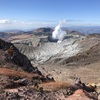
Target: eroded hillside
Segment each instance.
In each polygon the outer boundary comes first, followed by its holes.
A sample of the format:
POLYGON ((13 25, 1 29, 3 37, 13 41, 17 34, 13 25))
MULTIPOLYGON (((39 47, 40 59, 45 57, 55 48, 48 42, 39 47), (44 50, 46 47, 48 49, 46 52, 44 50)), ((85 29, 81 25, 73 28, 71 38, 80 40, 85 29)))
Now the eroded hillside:
MULTIPOLYGON (((59 71, 55 70, 57 67, 55 66, 51 66, 48 59, 48 62, 43 64, 43 66, 41 65, 38 67, 36 67, 32 66, 30 62, 26 56, 19 52, 19 50, 11 43, 5 42, 4 40, 0 40, 0 99, 10 99, 10 100, 14 99, 16 100, 21 99, 36 100, 40 100, 41 97, 41 100, 58 100, 56 99, 65 100, 69 100, 69 99, 73 100, 81 98, 86 100, 94 99, 92 100, 97 100, 98 96, 98 94, 95 89, 97 88, 93 85, 86 85, 82 82, 81 82, 80 78, 76 78, 74 82, 71 84, 70 79, 72 79, 70 75, 70 77, 66 77, 66 83, 64 80, 60 80, 58 83, 56 76, 56 72, 57 74, 66 73, 58 67, 58 69, 59 71), (54 75, 50 70, 52 69, 54 71, 54 75), (50 76, 50 73, 51 73, 53 77, 50 76), (77 95, 78 94, 81 96, 77 97, 77 95), (45 71, 49 73, 47 73, 45 75, 45 71), (50 69, 49 71, 48 66, 48 64, 50 69), (46 66, 45 68, 43 67, 45 65, 46 66), (95 92, 94 94, 91 92, 95 92), (40 69, 43 68, 43 70, 40 69), (60 70, 62 72, 59 72, 60 70), (82 96, 80 95, 81 93, 82 95, 82 96), (56 79, 56 83, 55 81, 56 79)), ((60 75, 59 74, 59 79, 61 79, 61 77, 60 75)), ((66 76, 65 74, 62 78, 62 79, 66 76)), ((73 77, 73 81, 74 80, 75 77, 73 77)), ((65 67, 62 68, 66 69, 65 67)), ((96 85, 98 85, 97 83, 96 85)))

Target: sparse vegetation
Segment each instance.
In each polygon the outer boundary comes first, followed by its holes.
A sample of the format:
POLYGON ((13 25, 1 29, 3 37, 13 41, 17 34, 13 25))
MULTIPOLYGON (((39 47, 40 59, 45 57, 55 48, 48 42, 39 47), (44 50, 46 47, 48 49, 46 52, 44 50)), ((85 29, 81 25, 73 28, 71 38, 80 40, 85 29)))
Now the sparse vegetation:
MULTIPOLYGON (((0 90, 0 99, 4 98, 8 99, 8 98, 12 100, 13 99, 17 98, 18 99, 25 99, 34 100, 32 99, 39 100, 50 100, 58 100, 56 99, 64 100, 68 100, 72 99, 71 100, 75 100, 73 98, 76 98, 78 99, 82 97, 85 100, 91 100, 89 99, 97 100, 99 99, 97 99, 100 94, 99 78, 100 74, 99 75, 100 65, 100 58, 100 42, 98 36, 94 36, 94 35, 87 37, 89 36, 81 36, 85 38, 80 40, 78 36, 78 41, 73 42, 73 44, 76 42, 80 44, 81 48, 84 48, 79 53, 71 57, 63 57, 59 54, 55 56, 53 56, 45 62, 41 63, 34 63, 34 67, 31 63, 28 58, 17 49, 13 44, 9 42, 5 42, 4 40, 0 39, 0 90), (82 81, 81 82, 80 78, 76 78, 77 76, 81 76, 82 81), (90 44, 88 47, 84 44, 90 44), (92 82, 94 84, 86 84, 92 82), (91 39, 93 40, 91 44, 91 39), (75 95, 79 95, 78 97, 75 95)), ((33 49, 32 53, 33 52, 37 53, 37 51, 41 50, 40 48, 44 49, 42 46, 43 44, 44 48, 47 41, 50 45, 50 41, 46 40, 46 41, 43 40, 48 39, 48 37, 43 37, 43 36, 39 39, 44 41, 37 41, 42 44, 41 45, 37 45, 34 47, 31 46, 34 44, 28 45, 24 44, 23 46, 25 45, 30 48, 29 49, 27 48, 29 52, 33 49)), ((69 39, 74 37, 75 36, 71 36, 69 39)), ((28 38, 30 38, 30 36, 28 33, 28 38)), ((38 30, 36 31, 42 31, 40 30, 42 29, 38 30)), ((47 32, 48 31, 47 29, 46 34, 47 36, 47 32)), ((53 44, 54 43, 52 43, 51 48, 53 44)), ((31 58, 31 60, 35 60, 33 59, 31 58)), ((45 33, 45 30, 41 30, 44 31, 45 33)), ((63 48, 67 48, 67 45, 66 47, 63 48)), ((24 52, 25 53, 26 48, 24 52)), ((69 38, 64 38, 67 39, 69 38)), ((45 52, 46 54, 46 49, 45 52)))

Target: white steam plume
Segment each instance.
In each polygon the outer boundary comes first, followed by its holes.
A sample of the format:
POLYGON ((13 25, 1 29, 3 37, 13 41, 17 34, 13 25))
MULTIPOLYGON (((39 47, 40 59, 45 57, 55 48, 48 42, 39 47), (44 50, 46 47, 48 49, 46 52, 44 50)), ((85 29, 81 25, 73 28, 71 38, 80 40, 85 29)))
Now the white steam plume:
POLYGON ((52 33, 52 38, 54 39, 58 39, 58 41, 56 42, 60 43, 64 38, 66 34, 66 32, 61 29, 61 25, 64 23, 60 21, 61 22, 57 25, 52 33))

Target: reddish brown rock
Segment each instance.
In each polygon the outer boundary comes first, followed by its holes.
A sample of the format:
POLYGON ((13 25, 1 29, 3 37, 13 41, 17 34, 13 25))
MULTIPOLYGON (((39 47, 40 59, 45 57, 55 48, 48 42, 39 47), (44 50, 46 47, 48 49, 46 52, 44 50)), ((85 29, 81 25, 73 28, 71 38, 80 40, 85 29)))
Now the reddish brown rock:
POLYGON ((67 98, 65 99, 68 100, 98 100, 92 96, 87 92, 81 89, 78 90, 76 90, 75 93, 67 98))

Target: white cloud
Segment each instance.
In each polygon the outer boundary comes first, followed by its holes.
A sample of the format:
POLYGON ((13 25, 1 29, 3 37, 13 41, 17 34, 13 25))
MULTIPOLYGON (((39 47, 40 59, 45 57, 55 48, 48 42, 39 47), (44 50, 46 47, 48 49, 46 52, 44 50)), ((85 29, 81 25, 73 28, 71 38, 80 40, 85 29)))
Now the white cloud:
POLYGON ((2 19, 4 20, 0 20, 0 24, 10 24, 12 22, 10 20, 2 19))
POLYGON ((4 30, 13 29, 21 29, 22 30, 27 29, 31 29, 41 27, 47 27, 48 25, 48 27, 52 24, 50 22, 42 21, 35 20, 25 21, 11 20, 4 19, 0 19, 0 30, 4 30))
POLYGON ((25 21, 13 20, 4 19, 0 19, 0 31, 3 30, 15 29, 26 30, 24 29, 28 30, 26 29, 32 29, 42 27, 49 27, 54 26, 54 27, 59 23, 64 23, 64 26, 90 26, 88 25, 93 26, 95 25, 96 27, 96 25, 100 26, 100 24, 96 23, 87 23, 87 21, 73 20, 68 20, 64 19, 60 21, 54 20, 29 20, 25 21))

